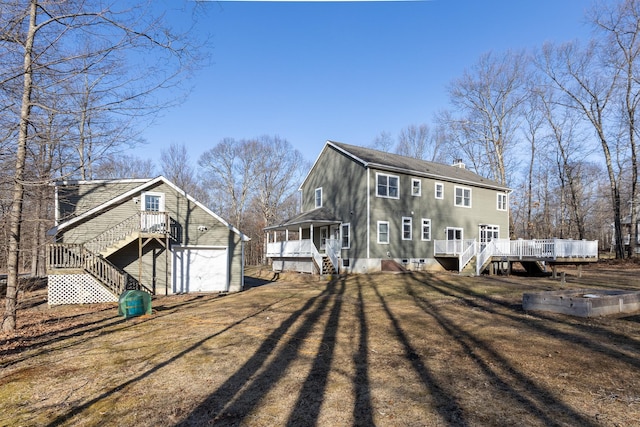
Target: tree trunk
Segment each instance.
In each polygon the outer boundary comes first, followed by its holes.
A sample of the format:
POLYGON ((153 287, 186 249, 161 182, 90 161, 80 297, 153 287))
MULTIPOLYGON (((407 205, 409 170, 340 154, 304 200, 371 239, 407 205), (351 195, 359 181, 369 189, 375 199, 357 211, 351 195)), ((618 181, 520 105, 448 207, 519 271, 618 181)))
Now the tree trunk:
POLYGON ((20 238, 23 204, 26 151, 31 109, 31 99, 33 86, 32 77, 32 53, 36 28, 37 0, 30 0, 29 24, 24 51, 24 72, 22 101, 20 115, 19 131, 12 197, 12 202, 8 225, 9 233, 7 269, 7 288, 5 310, 2 321, 2 331, 7 332, 15 330, 16 326, 16 317, 18 290, 19 258, 20 238))

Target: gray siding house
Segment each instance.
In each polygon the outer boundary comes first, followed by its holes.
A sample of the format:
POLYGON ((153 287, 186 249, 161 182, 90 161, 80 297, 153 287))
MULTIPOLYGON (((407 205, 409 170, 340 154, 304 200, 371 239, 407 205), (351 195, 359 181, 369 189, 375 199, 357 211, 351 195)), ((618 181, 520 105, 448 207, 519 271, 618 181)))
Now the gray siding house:
POLYGON ((274 270, 291 270, 320 273, 343 272, 368 272, 400 267, 407 269, 462 269, 470 261, 459 256, 473 244, 473 255, 492 239, 509 238, 509 188, 471 172, 461 163, 452 166, 420 160, 361 147, 328 141, 301 185, 301 214, 280 224, 267 228, 267 256, 272 260, 274 270))
POLYGON ((126 289, 139 289, 158 295, 198 292, 240 292, 244 285, 244 245, 249 238, 167 179, 161 176, 154 179, 75 181, 58 182, 54 184, 55 193, 56 225, 49 232, 56 242, 48 246, 47 269, 49 285, 49 305, 117 301, 120 294, 126 289))

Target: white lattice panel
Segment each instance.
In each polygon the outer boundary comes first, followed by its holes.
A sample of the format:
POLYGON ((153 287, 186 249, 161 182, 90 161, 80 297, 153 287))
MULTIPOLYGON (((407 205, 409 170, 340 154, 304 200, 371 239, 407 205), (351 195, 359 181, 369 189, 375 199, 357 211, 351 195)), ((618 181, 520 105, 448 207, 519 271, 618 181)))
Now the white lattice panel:
POLYGON ((48 275, 48 301, 49 305, 77 304, 84 304, 110 302, 117 302, 118 298, 100 284, 90 274, 63 274, 59 275, 48 275))

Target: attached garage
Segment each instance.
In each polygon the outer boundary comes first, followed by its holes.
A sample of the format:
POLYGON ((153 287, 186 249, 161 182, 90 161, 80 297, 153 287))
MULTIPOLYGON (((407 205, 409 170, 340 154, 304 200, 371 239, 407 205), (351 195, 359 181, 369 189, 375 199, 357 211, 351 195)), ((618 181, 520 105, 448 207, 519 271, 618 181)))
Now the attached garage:
POLYGON ((173 273, 173 293, 208 292, 225 292, 229 290, 228 260, 228 251, 226 247, 173 247, 173 263, 172 267, 173 273))

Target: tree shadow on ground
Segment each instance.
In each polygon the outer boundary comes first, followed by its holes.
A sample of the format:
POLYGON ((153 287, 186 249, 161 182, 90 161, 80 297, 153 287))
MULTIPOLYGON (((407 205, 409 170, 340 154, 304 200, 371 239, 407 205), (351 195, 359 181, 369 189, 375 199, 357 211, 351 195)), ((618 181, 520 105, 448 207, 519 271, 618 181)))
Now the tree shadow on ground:
MULTIPOLYGON (((585 426, 598 426, 593 421, 564 404, 561 397, 556 395, 519 370, 503 355, 490 344, 449 319, 441 312, 441 308, 431 302, 428 298, 418 295, 415 288, 418 283, 406 282, 405 287, 408 295, 412 297, 416 305, 426 314, 432 317, 463 350, 468 357, 489 380, 495 390, 494 394, 499 394, 505 400, 512 400, 514 405, 538 419, 543 425, 554 426, 564 426, 567 422, 585 426), (557 414, 562 414, 563 420, 557 414)), ((432 278, 428 282, 421 284, 428 286, 434 290, 438 290, 450 284, 432 278)), ((454 296, 447 292, 442 292, 442 295, 454 296)))
MULTIPOLYGON (((307 300, 303 306, 294 312, 267 337, 249 360, 245 363, 181 422, 178 426, 198 426, 207 424, 220 425, 240 425, 265 396, 286 373, 291 364, 300 356, 301 347, 327 308, 331 300, 335 300, 322 341, 321 350, 316 356, 312 369, 304 383, 302 391, 288 421, 288 425, 314 425, 319 412, 332 360, 340 308, 340 299, 336 297, 337 281, 331 281, 321 293, 307 300), (284 337, 288 337, 276 354, 271 357, 279 343, 284 337), (303 322, 294 332, 288 332, 299 319, 303 322)), ((338 296, 344 292, 345 284, 342 280, 338 296)))

